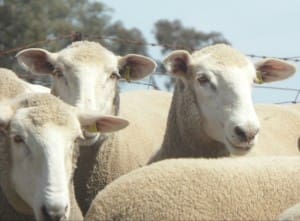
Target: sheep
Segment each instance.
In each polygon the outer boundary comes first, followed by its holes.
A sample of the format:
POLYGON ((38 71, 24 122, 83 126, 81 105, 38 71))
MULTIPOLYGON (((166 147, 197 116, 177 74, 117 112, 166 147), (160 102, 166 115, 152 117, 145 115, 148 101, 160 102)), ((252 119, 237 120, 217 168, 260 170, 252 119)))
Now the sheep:
POLYGON ((85 217, 85 221, 108 220, 205 220, 274 220, 281 211, 300 200, 300 179, 299 175, 300 169, 300 158, 296 156, 251 157, 208 159, 167 159, 133 171, 117 179, 100 191, 94 200, 85 217))
POLYGON ((14 97, 22 93, 27 93, 40 92, 49 93, 50 91, 48 88, 38 85, 31 84, 21 79, 11 70, 4 68, 0 68, 0 101, 4 99, 9 99, 14 97))
POLYGON ((255 106, 255 107, 261 126, 260 135, 258 139, 257 143, 253 149, 248 153, 245 156, 276 155, 299 155, 300 141, 299 143, 300 117, 300 105, 287 105, 265 104, 259 104, 255 106))
MULTIPOLYGON (((168 158, 189 157, 217 157, 233 155, 244 155, 248 153, 257 142, 260 126, 255 110, 251 96, 251 87, 254 82, 270 82, 284 79, 295 73, 295 67, 287 62, 277 59, 265 59, 253 65, 248 58, 241 53, 229 46, 222 44, 218 44, 201 49, 190 55, 188 51, 180 50, 174 51, 164 60, 164 64, 168 72, 177 79, 167 122, 167 127, 161 148, 150 158, 149 163, 168 158)), ((268 116, 269 112, 265 110, 261 112, 263 123, 268 124, 269 122, 268 116)), ((261 145, 256 145, 254 149, 259 149, 261 145)), ((294 153, 298 149, 294 147, 294 153)), ((268 130, 262 126, 263 130, 268 130)), ((269 108, 276 109, 274 106, 269 108)))
POLYGON ((110 132, 126 127, 129 122, 123 119, 111 116, 104 116, 100 114, 92 112, 85 112, 79 111, 73 107, 66 104, 59 99, 48 93, 35 93, 31 94, 21 94, 13 99, 2 101, 0 105, 0 179, 1 191, 0 220, 31 220, 35 218, 37 220, 63 220, 61 219, 79 220, 83 219, 82 215, 75 198, 74 189, 72 178, 76 166, 76 162, 79 153, 77 141, 82 137, 82 128, 94 127, 98 131, 103 133, 110 132))
POLYGON ((300 203, 297 203, 297 204, 287 209, 282 213, 279 215, 278 220, 279 221, 299 221, 300 219, 300 203))
POLYGON ((28 70, 36 74, 50 74, 54 77, 51 93, 59 97, 67 103, 85 110, 93 110, 103 114, 118 115, 120 108, 120 113, 131 122, 129 127, 117 133, 105 135, 84 131, 85 140, 80 149, 80 155, 74 179, 76 196, 84 214, 87 210, 92 200, 98 192, 107 184, 119 176, 147 163, 149 158, 158 148, 162 141, 167 115, 167 111, 171 98, 170 93, 152 91, 142 92, 143 91, 125 93, 121 94, 121 105, 117 82, 120 77, 130 80, 138 80, 152 73, 156 67, 155 62, 151 59, 140 55, 130 54, 123 57, 117 56, 96 42, 80 41, 72 44, 59 52, 54 53, 41 49, 25 49, 16 55, 19 63, 28 70))

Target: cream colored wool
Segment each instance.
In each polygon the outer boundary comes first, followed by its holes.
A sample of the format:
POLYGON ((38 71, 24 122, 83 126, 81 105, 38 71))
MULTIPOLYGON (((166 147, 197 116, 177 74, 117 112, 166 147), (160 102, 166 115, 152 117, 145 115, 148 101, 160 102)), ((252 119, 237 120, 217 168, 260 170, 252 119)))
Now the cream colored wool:
POLYGON ((26 86, 21 79, 18 78, 16 74, 12 71, 8 69, 4 68, 0 68, 0 100, 12 98, 22 93, 26 92, 27 88, 26 86))
POLYGON ((51 122, 58 125, 66 125, 71 126, 73 121, 73 120, 70 116, 70 111, 73 111, 75 108, 71 106, 66 104, 63 102, 58 98, 49 94, 44 93, 44 94, 40 93, 42 94, 36 94, 27 98, 24 99, 20 102, 22 106, 27 107, 39 107, 39 108, 31 110, 32 111, 28 114, 32 122, 35 126, 41 126, 47 123, 51 122))
POLYGON ((120 115, 130 122, 127 128, 116 133, 107 135, 106 140, 96 146, 80 148, 80 157, 76 171, 75 178, 76 197, 84 214, 88 209, 90 204, 98 192, 115 179, 122 175, 127 173, 134 169, 144 166, 148 162, 149 158, 159 147, 162 141, 166 125, 167 111, 169 107, 171 99, 170 93, 159 91, 138 91, 121 93, 120 115))
POLYGON ((195 60, 200 59, 203 55, 205 56, 208 54, 214 59, 218 61, 218 65, 226 66, 230 66, 243 67, 248 65, 248 61, 246 60, 244 55, 242 53, 231 47, 228 47, 228 45, 222 44, 216 44, 218 45, 209 46, 197 51, 192 54, 192 56, 195 60))
POLYGON ((260 104, 255 106, 256 111, 260 121, 261 126, 257 144, 253 148, 246 156, 273 155, 298 155, 300 152, 300 142, 299 138, 300 124, 300 105, 297 104, 291 105, 260 104))
MULTIPOLYGON (((85 212, 94 196, 109 183, 119 176, 128 172, 133 169, 144 165, 154 151, 160 146, 165 127, 167 107, 169 107, 171 96, 164 92, 148 91, 143 92, 136 91, 121 94, 121 99, 120 115, 124 117, 130 121, 130 126, 114 135, 110 135, 107 140, 102 143, 91 151, 84 149, 81 152, 82 161, 76 182, 79 187, 76 195, 85 214, 85 212), (166 96, 159 95, 162 93, 166 94, 166 96)), ((193 91, 187 90, 181 91, 181 83, 177 82, 169 114, 168 125, 164 139, 163 147, 152 160, 155 161, 167 158, 190 157, 213 157, 230 156, 224 145, 207 137, 201 126, 201 116, 199 117, 195 103, 193 91)), ((258 107, 258 112, 262 115, 261 120, 262 124, 261 133, 258 146, 253 147, 257 152, 250 153, 249 155, 260 155, 293 154, 298 152, 297 146, 295 138, 298 139, 297 128, 298 122, 296 114, 292 115, 289 121, 294 125, 296 129, 291 132, 287 131, 279 132, 280 127, 276 127, 277 123, 271 123, 275 117, 277 108, 284 117, 285 108, 278 106, 265 107, 265 111, 258 107), (281 139, 279 142, 273 145, 274 139, 274 134, 281 139), (292 147, 289 149, 282 147, 292 147), (293 139, 289 138, 293 135, 293 139)), ((219 65, 230 65, 235 64, 239 66, 245 65, 245 60, 243 55, 235 50, 228 51, 228 46, 220 45, 218 49, 223 49, 215 52, 214 57, 219 58, 225 57, 219 65)), ((285 123, 287 118, 285 117, 278 122, 285 123)), ((215 49, 208 47, 209 52, 215 49)), ((198 56, 197 53, 192 56, 198 56)))
MULTIPOLYGON (((0 181, 1 185, 0 192, 0 220, 34 220, 33 211, 19 196, 13 189, 9 176, 11 168, 11 160, 9 146, 9 142, 7 139, 0 144, 0 181)), ((20 108, 37 107, 31 111, 29 115, 33 124, 38 127, 51 121, 52 123, 60 125, 71 122, 70 112, 74 110, 70 105, 65 104, 59 99, 49 94, 44 93, 42 94, 35 94, 21 95, 13 100, 11 101, 15 103, 14 108, 18 109, 20 108)), ((80 210, 76 202, 73 183, 71 183, 69 191, 71 206, 70 216, 69 220, 82 220, 83 218, 80 210)), ((78 158, 78 147, 75 146, 73 156, 73 170, 75 170, 77 158, 78 158)))
POLYGON ((59 52, 60 56, 70 63, 75 62, 77 62, 87 64, 94 64, 96 63, 101 65, 106 63, 110 63, 111 59, 114 55, 113 53, 108 50, 98 43, 97 42, 83 41, 77 41, 79 42, 74 42, 70 45, 64 49, 59 52))
POLYGON ((287 209, 281 214, 279 215, 278 220, 279 221, 300 221, 300 203, 297 204, 287 209))
POLYGON ((186 220, 274 220, 283 210, 299 201, 300 197, 300 157, 258 157, 256 158, 248 158, 198 159, 178 159, 166 160, 150 165, 131 172, 114 181, 98 194, 91 206, 85 218, 86 221, 107 220, 186 220))
POLYGON ((4 68, 0 68, 0 101, 7 99, 13 98, 18 95, 22 93, 31 93, 35 92, 42 93, 49 93, 50 89, 46 87, 39 85, 31 84, 25 81, 20 78, 12 71, 8 69, 4 68))

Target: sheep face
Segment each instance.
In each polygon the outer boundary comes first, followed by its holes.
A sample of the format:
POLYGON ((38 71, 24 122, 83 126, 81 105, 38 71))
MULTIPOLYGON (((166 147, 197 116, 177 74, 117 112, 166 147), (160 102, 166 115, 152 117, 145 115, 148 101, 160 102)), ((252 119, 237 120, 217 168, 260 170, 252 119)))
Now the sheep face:
POLYGON ((155 70, 156 66, 155 62, 149 58, 143 56, 132 54, 122 57, 117 56, 103 47, 99 44, 94 42, 83 41, 74 43, 68 47, 56 53, 52 53, 42 49, 27 49, 22 51, 17 54, 18 62, 36 74, 51 74, 53 77, 52 93, 68 103, 84 110, 97 110, 104 114, 113 113, 113 107, 114 101, 117 91, 117 83, 119 78, 125 78, 128 80, 135 80, 140 79, 150 74, 155 70))
MULTIPOLYGON (((2 133, 1 139, 7 139, 9 144, 9 153, 11 160, 11 167, 9 170, 9 175, 14 190, 32 209, 37 220, 59 220, 69 218, 70 206, 69 188, 72 184, 72 177, 76 162, 76 141, 82 137, 82 128, 85 127, 89 128, 94 127, 97 132, 108 132, 117 130, 127 126, 128 122, 120 118, 110 117, 92 113, 77 113, 73 109, 67 110, 63 106, 53 105, 44 105, 32 107, 20 108, 13 112, 13 108, 0 106, 1 110, 7 113, 2 115, 0 121, 3 128, 6 128, 6 133, 2 133)), ((57 99, 58 103, 62 102, 57 99)))
POLYGON ((191 107, 190 117, 195 117, 195 121, 201 123, 205 133, 209 137, 224 144, 230 153, 237 155, 242 155, 247 153, 255 144, 258 136, 259 128, 259 122, 255 112, 251 93, 253 83, 258 81, 257 78, 266 82, 283 79, 291 75, 295 72, 295 67, 283 61, 272 59, 268 59, 257 64, 256 67, 243 55, 229 46, 223 45, 214 45, 190 54, 186 51, 179 50, 172 53, 166 58, 164 62, 167 69, 171 74, 179 79, 180 84, 180 92, 184 95, 186 91, 190 92, 192 103, 195 108, 191 107))
POLYGON ((71 115, 66 118, 59 123, 53 122, 46 122, 45 113, 46 109, 42 109, 35 107, 23 108, 18 110, 9 118, 6 139, 8 140, 11 162, 11 167, 9 170, 9 174, 14 191, 31 207, 37 220, 44 220, 64 217, 68 218, 70 209, 69 194, 69 189, 72 173, 73 160, 72 156, 74 152, 75 140, 81 135, 80 122, 71 115), (61 124, 66 123, 66 125, 61 124))

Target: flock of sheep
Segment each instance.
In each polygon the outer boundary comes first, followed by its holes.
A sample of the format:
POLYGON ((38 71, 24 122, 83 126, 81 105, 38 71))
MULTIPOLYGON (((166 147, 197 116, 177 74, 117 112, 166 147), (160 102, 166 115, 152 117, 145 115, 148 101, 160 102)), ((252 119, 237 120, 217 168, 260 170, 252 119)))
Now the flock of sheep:
POLYGON ((282 60, 269 58, 253 64, 246 56, 229 46, 220 44, 204 48, 191 54, 184 50, 176 50, 165 58, 164 64, 169 74, 177 79, 173 95, 166 92, 149 90, 119 93, 118 78, 134 80, 142 79, 155 71, 156 65, 151 58, 134 54, 117 56, 96 42, 81 41, 76 42, 56 53, 37 48, 23 49, 16 56, 20 65, 33 74, 47 74, 53 77, 51 89, 23 81, 12 71, 0 67, 0 220, 28 220, 51 221, 75 220, 228 220, 300 220, 300 165, 299 152, 300 106, 254 105, 251 96, 252 84, 283 80, 296 73, 295 66, 282 60))

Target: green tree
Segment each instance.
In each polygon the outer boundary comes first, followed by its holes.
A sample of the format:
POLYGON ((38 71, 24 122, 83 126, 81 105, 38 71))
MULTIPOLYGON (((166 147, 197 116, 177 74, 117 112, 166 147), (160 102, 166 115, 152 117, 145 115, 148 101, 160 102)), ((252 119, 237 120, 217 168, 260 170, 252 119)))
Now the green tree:
MULTIPOLYGON (((206 46, 221 43, 230 44, 221 33, 217 32, 212 32, 206 33, 202 31, 197 30, 191 27, 186 27, 178 20, 171 21, 165 20, 158 20, 154 25, 154 34, 156 39, 158 43, 162 45, 161 53, 164 54, 173 50, 179 49, 183 49, 187 50, 191 52, 197 49, 200 49, 206 46)), ((170 80, 165 83, 166 89, 171 90, 175 82, 174 78, 170 78, 170 80)), ((165 70, 162 66, 162 64, 159 64, 159 68, 160 72, 165 72, 165 70)))
POLYGON ((147 53, 146 41, 144 38, 142 33, 136 28, 128 29, 124 28, 123 24, 119 21, 114 23, 114 24, 107 28, 106 33, 106 35, 112 36, 116 36, 114 41, 110 41, 110 48, 112 51, 119 52, 123 54, 128 53, 140 53, 146 55, 147 53))
POLYGON ((38 0, 2 0, 0 3, 0 66, 16 69, 13 66, 15 51, 8 54, 1 54, 1 51, 5 51, 34 42, 45 39, 49 39, 49 42, 42 42, 33 46, 36 47, 42 47, 52 51, 58 50, 70 43, 71 39, 69 38, 64 39, 63 36, 69 36, 71 32, 78 32, 82 33, 83 39, 95 40, 100 42, 109 49, 118 54, 136 53, 147 54, 146 46, 140 45, 124 44, 119 41, 103 39, 103 36, 110 36, 110 39, 120 39, 125 37, 140 42, 146 42, 141 32, 137 28, 130 29, 126 29, 120 21, 112 22, 112 16, 113 10, 100 2, 91 0, 38 0), (56 39, 58 38, 62 40, 51 41, 51 39, 56 39))

